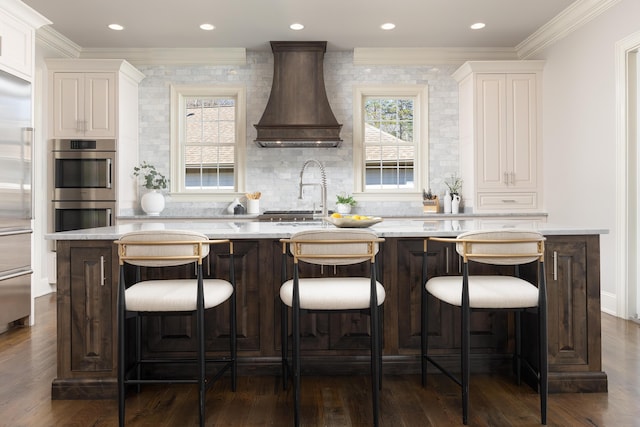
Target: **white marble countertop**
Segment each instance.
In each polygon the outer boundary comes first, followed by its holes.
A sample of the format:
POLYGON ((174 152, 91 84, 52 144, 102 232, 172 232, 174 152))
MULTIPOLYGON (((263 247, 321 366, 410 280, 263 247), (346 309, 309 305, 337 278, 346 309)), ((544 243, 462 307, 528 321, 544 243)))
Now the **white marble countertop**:
MULTIPOLYGON (((198 231, 212 238, 247 239, 273 239, 286 238, 301 230, 323 228, 337 228, 328 222, 316 221, 294 222, 223 221, 201 222, 164 222, 160 220, 156 222, 145 221, 114 226, 78 230, 46 234, 45 239, 50 240, 115 240, 125 233, 138 230, 173 229, 198 231)), ((601 228, 560 225, 534 220, 497 218, 488 220, 467 219, 463 220, 423 219, 387 219, 370 227, 381 237, 410 237, 455 236, 461 232, 482 229, 518 228, 539 230, 545 235, 570 235, 607 234, 609 230, 601 228)))

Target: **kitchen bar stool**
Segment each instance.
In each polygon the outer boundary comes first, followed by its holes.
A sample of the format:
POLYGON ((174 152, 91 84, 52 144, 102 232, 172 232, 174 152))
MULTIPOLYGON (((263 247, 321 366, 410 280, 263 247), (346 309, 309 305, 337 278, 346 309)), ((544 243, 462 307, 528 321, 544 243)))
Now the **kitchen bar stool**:
POLYGON ((126 233, 118 240, 120 272, 117 309, 118 327, 118 397, 119 425, 124 426, 126 386, 133 385, 167 383, 198 383, 199 399, 199 423, 203 427, 205 418, 205 392, 226 370, 231 370, 232 391, 236 389, 236 307, 233 253, 233 244, 228 240, 209 240, 207 236, 199 233, 173 230, 151 230, 126 233), (174 358, 150 359, 141 357, 141 315, 175 314, 195 314, 197 354, 195 358, 178 359, 174 358), (205 311, 222 304, 230 300, 229 334, 230 338, 229 356, 216 359, 207 359, 205 353, 205 311), (217 279, 204 279, 202 261, 209 253, 210 245, 228 244, 229 248, 229 280, 217 279), (192 364, 197 367, 197 375, 175 379, 159 379, 142 377, 141 365, 154 363, 192 364), (186 265, 195 264, 196 278, 148 280, 140 280, 140 267, 157 268, 186 265), (136 331, 135 362, 129 366, 126 358, 129 354, 127 347, 128 339, 126 335, 129 318, 134 318, 136 331), (136 266, 136 281, 128 287, 125 281, 125 264, 136 266), (211 361, 223 364, 215 374, 208 380, 206 367, 211 361))
POLYGON ((520 381, 522 361, 537 380, 540 399, 541 424, 547 423, 548 374, 547 323, 547 300, 544 261, 544 236, 535 231, 511 229, 493 231, 489 230, 466 232, 453 239, 432 237, 428 239, 455 243, 457 253, 462 257, 462 276, 441 276, 427 279, 427 240, 425 244, 423 258, 422 321, 421 344, 422 366, 422 384, 426 384, 427 361, 431 363, 462 388, 462 400, 463 424, 468 424, 470 364, 470 315, 473 310, 486 310, 493 311, 506 310, 515 312, 515 362, 518 385, 520 381), (461 374, 458 378, 439 364, 428 354, 428 294, 447 304, 460 308, 461 320, 461 374), (532 366, 521 354, 521 313, 527 311, 537 314, 537 342, 538 354, 537 367, 532 366), (497 276, 493 275, 469 275, 469 262, 513 267, 512 275, 497 276), (535 263, 531 282, 519 277, 525 265, 535 263))
POLYGON ((293 378, 294 410, 294 422, 297 427, 300 423, 300 313, 316 311, 332 312, 341 311, 364 311, 370 315, 371 387, 374 425, 378 426, 379 412, 379 396, 381 373, 381 306, 385 299, 385 288, 377 281, 375 260, 380 243, 385 241, 370 230, 348 229, 308 230, 296 233, 289 239, 283 239, 282 269, 283 283, 280 289, 280 296, 282 303, 282 357, 283 379, 286 388, 288 374, 290 370, 293 378), (338 272, 337 266, 346 266, 366 262, 370 264, 368 277, 348 277, 336 276, 316 278, 300 278, 300 263, 335 267, 338 272), (292 365, 288 359, 288 307, 292 307, 292 365), (287 280, 287 248, 293 257, 294 266, 292 279, 287 280))

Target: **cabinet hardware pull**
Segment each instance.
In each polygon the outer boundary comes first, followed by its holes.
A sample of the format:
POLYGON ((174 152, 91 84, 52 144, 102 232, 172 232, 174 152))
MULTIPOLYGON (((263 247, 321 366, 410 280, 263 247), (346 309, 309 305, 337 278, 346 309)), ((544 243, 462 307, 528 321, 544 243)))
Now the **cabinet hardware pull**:
POLYGON ((504 172, 503 175, 503 180, 504 184, 508 186, 509 184, 509 179, 508 172, 504 172))
POLYGON ((553 269, 553 280, 556 281, 557 281, 558 268, 558 256, 557 251, 554 251, 553 254, 553 264, 554 262, 553 269))
POLYGON ((450 256, 449 251, 449 247, 446 247, 445 250, 445 267, 446 265, 445 272, 448 274, 450 272, 449 265, 449 260, 450 256))
POLYGON ((516 203, 516 200, 514 199, 502 199, 502 202, 505 203, 516 203))
POLYGON ((100 256, 100 278, 101 286, 104 286, 106 282, 104 264, 104 256, 100 256))

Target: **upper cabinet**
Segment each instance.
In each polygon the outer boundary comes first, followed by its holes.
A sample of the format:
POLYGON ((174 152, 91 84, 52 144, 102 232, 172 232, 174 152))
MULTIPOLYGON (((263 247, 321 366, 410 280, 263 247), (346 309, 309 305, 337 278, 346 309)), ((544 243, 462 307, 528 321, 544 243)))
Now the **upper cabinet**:
POLYGON ((515 211, 538 211, 541 207, 541 94, 543 61, 474 61, 463 64, 453 75, 459 83, 460 134, 460 172, 464 182, 463 194, 466 207, 478 212, 515 211))
POLYGON ((66 72, 54 72, 52 78, 54 104, 52 113, 53 127, 52 131, 55 138, 71 137, 116 138, 115 122, 116 108, 115 100, 116 94, 116 73, 112 72, 101 73, 97 72, 86 73, 66 72))
POLYGON ((34 63, 35 41, 35 30, 43 25, 50 24, 51 22, 21 2, 0 3, 0 69, 32 82, 34 63))
POLYGON ((138 83, 145 77, 140 71, 124 60, 96 60, 48 59, 46 63, 49 71, 50 105, 50 137, 55 138, 120 138, 122 133, 137 132, 138 83), (135 116, 137 122, 128 119, 135 116))

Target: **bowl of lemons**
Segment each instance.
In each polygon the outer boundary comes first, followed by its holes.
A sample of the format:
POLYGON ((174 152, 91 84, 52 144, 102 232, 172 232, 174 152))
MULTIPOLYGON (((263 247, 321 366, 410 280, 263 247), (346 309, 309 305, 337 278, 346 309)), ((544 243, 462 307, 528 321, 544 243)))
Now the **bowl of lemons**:
POLYGON ((382 221, 383 218, 364 215, 347 215, 341 214, 336 212, 327 217, 327 221, 333 223, 336 227, 347 228, 362 228, 369 227, 373 225, 382 221))

